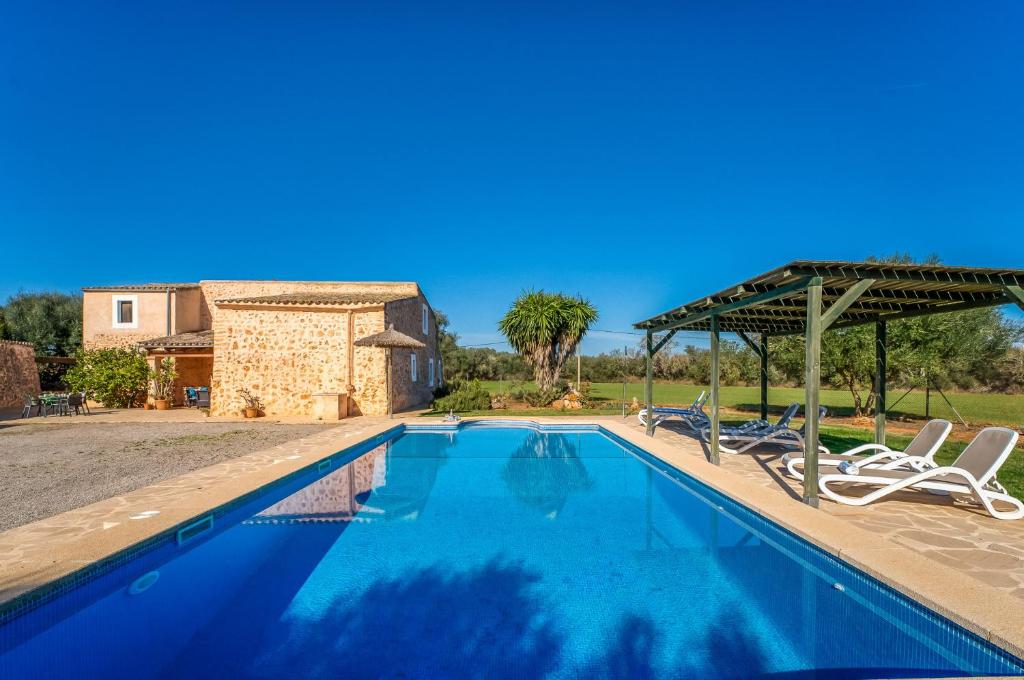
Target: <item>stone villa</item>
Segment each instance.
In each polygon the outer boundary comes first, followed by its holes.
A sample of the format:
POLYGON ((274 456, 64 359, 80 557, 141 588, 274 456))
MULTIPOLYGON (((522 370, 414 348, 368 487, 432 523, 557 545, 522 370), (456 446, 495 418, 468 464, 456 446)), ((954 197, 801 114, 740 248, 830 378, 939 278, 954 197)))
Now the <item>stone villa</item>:
POLYGON ((263 399, 266 415, 312 415, 319 395, 338 395, 350 414, 380 415, 387 412, 385 349, 355 346, 356 341, 390 327, 425 344, 425 349, 392 349, 392 380, 395 411, 428 405, 442 374, 434 313, 418 285, 410 282, 314 282, 213 280, 189 283, 83 287, 83 340, 85 348, 137 346, 145 350, 153 367, 164 357, 173 357, 178 375, 175 402, 182 403, 184 386, 210 386, 211 415, 237 415, 243 405, 237 391, 246 387, 263 399))

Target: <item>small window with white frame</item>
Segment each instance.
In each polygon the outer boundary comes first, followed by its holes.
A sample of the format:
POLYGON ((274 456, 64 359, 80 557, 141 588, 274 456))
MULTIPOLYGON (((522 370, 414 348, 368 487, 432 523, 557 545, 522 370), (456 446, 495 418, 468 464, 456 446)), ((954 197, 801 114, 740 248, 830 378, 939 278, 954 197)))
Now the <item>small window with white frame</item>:
POLYGON ((112 328, 138 328, 138 295, 125 295, 123 296, 114 296, 112 300, 112 328))
POLYGON ((414 353, 410 353, 410 368, 411 380, 414 384, 418 379, 417 372, 417 355, 414 353))
POLYGON ((429 335, 429 319, 428 306, 424 303, 422 306, 422 315, 421 319, 422 327, 422 331, 424 335, 429 335))
POLYGON ((428 358, 428 386, 433 388, 435 381, 435 367, 433 358, 428 358))

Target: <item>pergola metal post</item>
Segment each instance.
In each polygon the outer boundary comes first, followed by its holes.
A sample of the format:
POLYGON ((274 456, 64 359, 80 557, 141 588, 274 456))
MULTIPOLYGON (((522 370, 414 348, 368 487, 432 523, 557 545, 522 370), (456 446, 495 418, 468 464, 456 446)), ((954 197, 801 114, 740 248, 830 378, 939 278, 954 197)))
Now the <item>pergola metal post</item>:
POLYGON ((710 442, 710 462, 716 465, 720 463, 719 441, 720 435, 720 332, 719 328, 720 322, 718 315, 712 315, 711 320, 711 336, 710 340, 711 362, 710 391, 711 413, 710 442))
POLYGON ((813 507, 818 507, 818 458, 819 428, 820 358, 822 327, 821 313, 822 309, 822 278, 814 277, 807 288, 806 332, 805 339, 805 387, 804 466, 803 502, 813 507))
POLYGON ((768 333, 761 333, 759 338, 760 372, 760 418, 765 421, 768 416, 768 333))
POLYGON ((647 410, 647 423, 646 432, 647 436, 653 437, 654 431, 653 379, 653 356, 654 352, 653 343, 653 333, 649 329, 646 334, 646 363, 645 394, 645 402, 647 410))
POLYGON ((886 438, 886 430, 887 350, 887 325, 885 320, 879 319, 875 326, 876 372, 876 391, 875 442, 884 445, 886 438))

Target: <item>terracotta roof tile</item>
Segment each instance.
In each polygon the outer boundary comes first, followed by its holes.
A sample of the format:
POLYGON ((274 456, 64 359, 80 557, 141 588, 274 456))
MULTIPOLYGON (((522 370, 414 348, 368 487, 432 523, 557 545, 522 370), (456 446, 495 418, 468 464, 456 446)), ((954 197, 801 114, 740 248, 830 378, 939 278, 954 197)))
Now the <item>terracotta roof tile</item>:
POLYGON ((130 291, 164 291, 168 289, 192 289, 201 287, 198 283, 147 283, 145 284, 109 285, 105 286, 88 286, 81 288, 85 292, 107 292, 130 291))
POLYGON ((212 348, 214 344, 214 330, 203 330, 201 331, 189 332, 142 341, 138 345, 144 348, 212 348))
POLYGON ((355 292, 357 293, 291 293, 215 300, 216 304, 283 306, 298 306, 321 305, 327 306, 340 305, 377 305, 404 299, 416 297, 405 292, 385 293, 355 292))

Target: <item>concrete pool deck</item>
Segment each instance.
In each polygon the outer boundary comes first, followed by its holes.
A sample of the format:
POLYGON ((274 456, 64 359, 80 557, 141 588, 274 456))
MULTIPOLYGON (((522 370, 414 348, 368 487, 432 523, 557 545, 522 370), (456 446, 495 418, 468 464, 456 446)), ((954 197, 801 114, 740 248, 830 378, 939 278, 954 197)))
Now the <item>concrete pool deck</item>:
MULTIPOLYGON (((647 438, 635 418, 606 417, 507 418, 557 424, 598 424, 724 494, 1019 657, 1024 656, 1024 522, 998 521, 965 506, 950 507, 948 500, 916 503, 917 495, 861 508, 838 506, 825 500, 818 511, 803 505, 792 497, 797 485, 783 478, 777 454, 725 456, 720 467, 710 465, 699 442, 661 427, 654 438, 647 438)), ((403 423, 422 425, 437 424, 435 419, 361 417, 339 422, 337 427, 176 477, 132 492, 0 533, 0 608, 15 605, 74 577, 76 573, 129 547, 170 532, 186 522, 350 446, 369 439, 403 423)))

